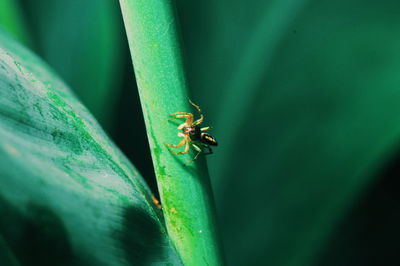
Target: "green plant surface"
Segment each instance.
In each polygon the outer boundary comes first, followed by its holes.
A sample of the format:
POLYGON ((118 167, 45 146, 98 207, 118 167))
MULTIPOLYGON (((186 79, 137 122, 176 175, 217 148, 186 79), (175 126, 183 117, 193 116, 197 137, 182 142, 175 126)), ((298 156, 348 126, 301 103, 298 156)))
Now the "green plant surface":
POLYGON ((107 132, 113 131, 115 110, 122 89, 123 63, 127 52, 124 35, 124 31, 118 1, 78 0, 59 1, 47 0, 24 0, 25 10, 31 21, 30 30, 35 33, 36 51, 63 79, 74 91, 82 102, 91 112, 107 132))
POLYGON ((31 41, 26 25, 25 21, 21 13, 21 9, 18 1, 12 0, 2 0, 0 3, 0 27, 7 31, 11 35, 18 40, 26 45, 32 45, 31 41))
POLYGON ((149 141, 168 233, 180 254, 185 265, 221 265, 223 261, 217 236, 214 214, 214 205, 207 167, 203 157, 191 164, 185 166, 185 162, 193 158, 193 153, 177 156, 170 153, 165 144, 170 143, 175 144, 179 142, 177 124, 168 120, 169 114, 180 111, 187 112, 191 111, 188 99, 187 88, 181 55, 181 49, 177 32, 177 24, 172 1, 146 0, 122 0, 120 1, 140 95, 141 103, 146 124, 149 141))
POLYGON ((166 233, 160 212, 151 201, 151 193, 136 170, 108 138, 88 111, 73 95, 63 82, 39 59, 0 32, 0 218, 0 262, 6 261, 18 265, 180 265, 180 260, 166 233))

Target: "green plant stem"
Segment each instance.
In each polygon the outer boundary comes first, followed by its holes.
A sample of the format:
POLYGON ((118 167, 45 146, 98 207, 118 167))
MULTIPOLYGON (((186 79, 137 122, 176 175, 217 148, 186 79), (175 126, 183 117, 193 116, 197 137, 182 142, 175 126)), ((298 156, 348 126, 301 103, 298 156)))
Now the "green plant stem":
POLYGON ((204 157, 187 166, 183 163, 193 158, 194 154, 174 155, 169 152, 165 145, 167 143, 179 143, 177 124, 168 120, 168 114, 180 111, 187 112, 191 110, 188 102, 187 85, 184 72, 177 30, 177 24, 173 6, 171 0, 120 0, 123 15, 136 76, 144 116, 164 214, 168 232, 185 265, 221 265, 223 262, 215 223, 214 206, 208 171, 204 157))

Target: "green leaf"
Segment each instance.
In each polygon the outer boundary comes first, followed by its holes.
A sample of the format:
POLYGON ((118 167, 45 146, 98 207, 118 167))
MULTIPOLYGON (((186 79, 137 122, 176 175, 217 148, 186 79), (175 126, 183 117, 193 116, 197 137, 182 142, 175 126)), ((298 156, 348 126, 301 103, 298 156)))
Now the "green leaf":
POLYGON ((0 261, 6 260, 15 265, 110 265, 151 265, 180 264, 180 260, 170 242, 162 221, 162 216, 151 201, 151 193, 137 171, 108 138, 87 110, 73 95, 63 82, 39 59, 0 32, 0 218, 0 261))

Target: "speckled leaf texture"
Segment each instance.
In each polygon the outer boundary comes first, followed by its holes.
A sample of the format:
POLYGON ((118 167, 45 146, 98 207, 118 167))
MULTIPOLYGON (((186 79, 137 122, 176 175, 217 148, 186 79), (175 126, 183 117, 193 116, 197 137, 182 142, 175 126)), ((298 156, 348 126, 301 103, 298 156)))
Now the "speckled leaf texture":
POLYGON ((62 81, 39 59, 0 32, 0 248, 0 261, 8 265, 180 265, 180 261, 166 233, 160 213, 151 202, 151 193, 134 167, 108 138, 84 106, 79 102, 62 81))

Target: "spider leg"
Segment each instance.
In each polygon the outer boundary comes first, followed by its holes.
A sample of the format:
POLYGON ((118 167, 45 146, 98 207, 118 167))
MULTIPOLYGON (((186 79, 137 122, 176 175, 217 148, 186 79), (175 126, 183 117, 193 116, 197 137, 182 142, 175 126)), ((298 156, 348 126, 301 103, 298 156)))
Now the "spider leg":
POLYGON ((184 146, 187 141, 187 139, 185 138, 181 140, 177 145, 169 144, 165 144, 166 146, 174 148, 178 148, 184 146))
POLYGON ((188 153, 190 148, 189 141, 186 141, 186 143, 184 151, 175 153, 177 155, 187 154, 188 153))
POLYGON ((184 123, 183 123, 177 127, 179 130, 183 129, 183 128, 188 126, 186 122, 184 123))
POLYGON ((176 112, 168 115, 170 116, 185 115, 191 115, 191 113, 185 112, 176 112))
POLYGON ((172 120, 178 118, 186 118, 185 124, 186 123, 187 125, 191 125, 193 122, 193 114, 184 112, 177 112, 169 115, 172 116, 169 120, 172 120))
POLYGON ((207 155, 213 154, 213 151, 211 147, 207 146, 208 150, 208 152, 203 154, 207 155))
POLYGON ((200 119, 196 120, 193 124, 193 125, 197 125, 201 124, 204 120, 204 117, 202 113, 200 119))
POLYGON ((196 160, 198 156, 201 152, 198 152, 195 157, 191 160, 188 162, 190 163, 196 160))
POLYGON ((203 131, 207 131, 213 128, 211 127, 204 127, 199 130, 203 131))
POLYGON ((214 154, 213 153, 213 151, 211 147, 207 144, 202 143, 198 143, 200 146, 201 144, 203 154, 206 155, 214 154), (205 150, 206 149, 208 150, 205 150))
POLYGON ((193 147, 197 152, 196 156, 191 160, 188 161, 184 164, 187 165, 191 163, 197 159, 198 155, 202 152, 203 152, 201 148, 195 144, 193 143, 191 144, 193 147))
POLYGON ((194 125, 198 125, 202 123, 204 119, 204 117, 202 113, 202 111, 199 106, 195 104, 189 99, 190 104, 196 108, 200 114, 200 119, 196 120, 193 124, 194 125))
POLYGON ((172 153, 176 155, 180 155, 188 153, 190 147, 189 142, 190 144, 190 140, 188 138, 184 138, 181 142, 178 143, 180 144, 175 145, 169 144, 165 144, 169 147, 178 148, 184 145, 185 145, 185 147, 184 151, 180 152, 176 152, 170 151, 172 153))

